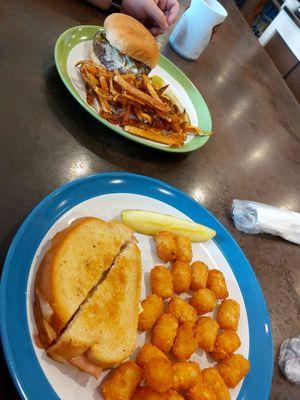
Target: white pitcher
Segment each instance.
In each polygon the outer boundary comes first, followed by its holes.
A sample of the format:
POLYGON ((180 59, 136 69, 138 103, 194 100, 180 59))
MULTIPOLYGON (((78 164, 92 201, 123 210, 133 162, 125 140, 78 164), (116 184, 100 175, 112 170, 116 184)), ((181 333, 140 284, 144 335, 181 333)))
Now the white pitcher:
POLYGON ((214 27, 222 23, 227 16, 227 12, 223 6, 216 0, 192 0, 189 8, 184 13, 175 27, 170 37, 169 42, 172 48, 181 56, 190 60, 196 60, 206 47, 212 35, 214 27))

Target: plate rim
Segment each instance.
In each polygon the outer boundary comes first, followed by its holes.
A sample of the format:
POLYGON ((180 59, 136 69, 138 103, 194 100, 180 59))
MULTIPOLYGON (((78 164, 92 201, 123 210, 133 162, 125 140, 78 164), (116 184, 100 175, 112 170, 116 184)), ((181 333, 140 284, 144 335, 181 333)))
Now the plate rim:
MULTIPOLYGON (((60 35, 56 41, 54 51, 54 56, 56 68, 63 83, 73 97, 83 108, 99 122, 115 132, 126 138, 142 145, 166 152, 175 153, 186 153, 194 151, 200 148, 206 144, 210 138, 210 136, 205 137, 201 136, 195 137, 189 142, 182 147, 176 148, 177 147, 163 146, 162 144, 150 141, 144 141, 144 139, 128 133, 119 127, 109 122, 95 113, 95 112, 79 95, 74 87, 68 83, 60 66, 59 47, 64 38, 69 34, 80 29, 97 29, 102 28, 102 26, 92 25, 77 25, 69 28, 60 34, 60 35)), ((186 75, 183 71, 164 55, 160 53, 160 60, 169 63, 172 68, 186 80, 196 94, 205 109, 209 122, 209 126, 208 130, 212 130, 212 120, 210 111, 204 98, 195 85, 186 75)), ((69 48, 69 53, 75 46, 69 48)), ((193 102, 192 103, 196 109, 196 107, 193 102)), ((85 39, 90 41, 90 38, 85 39)))
MULTIPOLYGON (((24 390, 24 385, 22 381, 25 377, 20 377, 15 365, 16 361, 13 356, 12 351, 12 347, 7 332, 7 326, 5 317, 6 309, 6 291, 9 287, 8 277, 9 267, 13 261, 13 257, 25 229, 32 224, 39 211, 52 200, 71 189, 75 186, 90 183, 94 180, 107 180, 110 184, 114 180, 121 178, 123 184, 131 180, 141 180, 153 185, 153 188, 157 187, 167 190, 172 195, 178 196, 202 210, 222 232, 225 236, 233 250, 241 259, 241 263, 246 264, 248 268, 246 272, 251 278, 256 292, 259 296, 260 310, 262 313, 265 325, 266 334, 264 338, 267 342, 269 348, 265 351, 269 351, 268 368, 266 368, 266 352, 263 354, 256 354, 264 364, 261 368, 265 374, 264 397, 260 397, 267 400, 270 392, 273 373, 274 350, 273 346, 272 329, 268 310, 264 296, 259 283, 249 262, 240 247, 232 236, 223 225, 204 207, 187 194, 176 188, 159 180, 142 175, 123 172, 108 172, 95 174, 83 177, 67 183, 58 188, 49 194, 37 204, 25 219, 19 228, 9 248, 3 268, 1 280, 0 293, 0 307, 1 337, 3 349, 6 360, 11 376, 19 393, 23 399, 28 399, 24 390)), ((250 326, 250 317, 246 299, 248 295, 242 290, 240 281, 237 277, 232 263, 226 253, 222 248, 222 243, 218 243, 218 240, 213 240, 217 245, 228 262, 235 276, 240 288, 246 306, 249 328, 249 356, 251 361, 252 355, 252 332, 255 328, 250 326)), ((32 343, 31 344, 33 353, 37 364, 43 377, 53 393, 51 398, 59 399, 43 373, 35 354, 32 343)), ((56 214, 55 220, 57 221, 63 214, 76 205, 72 202, 71 205, 66 207, 62 212, 56 214)), ((95 194, 75 203, 78 204, 90 198, 105 194, 118 193, 114 191, 104 193, 95 194)), ((254 376, 253 388, 261 380, 261 376, 254 376)), ((131 193, 140 194, 138 187, 134 192, 130 191, 120 190, 119 193, 131 193)), ((241 394, 245 386, 246 378, 243 383, 237 400, 241 400, 241 394)), ((31 264, 28 267, 26 279, 26 288, 31 264)), ((25 303, 26 325, 29 332, 26 308, 25 303)), ((39 242, 33 253, 33 258, 40 242, 39 242)), ((180 208, 175 206, 181 211, 187 213, 180 208)), ((154 197, 163 202, 165 200, 154 197)), ((250 399, 250 397, 243 397, 243 399, 250 399)), ((243 269, 241 272, 246 273, 243 269)))

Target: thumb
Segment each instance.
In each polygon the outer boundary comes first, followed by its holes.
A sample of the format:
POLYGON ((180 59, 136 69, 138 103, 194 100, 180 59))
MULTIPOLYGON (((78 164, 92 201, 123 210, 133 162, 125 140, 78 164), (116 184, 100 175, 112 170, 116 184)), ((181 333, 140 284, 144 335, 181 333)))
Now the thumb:
POLYGON ((165 30, 168 28, 168 24, 167 19, 165 15, 162 11, 157 5, 153 4, 148 11, 148 15, 153 21, 156 26, 163 30, 165 30))

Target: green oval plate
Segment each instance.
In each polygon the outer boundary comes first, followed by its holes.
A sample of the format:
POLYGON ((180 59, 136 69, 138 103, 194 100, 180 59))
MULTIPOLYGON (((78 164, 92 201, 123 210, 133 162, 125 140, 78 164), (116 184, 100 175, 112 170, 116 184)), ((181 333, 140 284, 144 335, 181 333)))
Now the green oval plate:
MULTIPOLYGON (((95 32, 101 27, 85 25, 73 27, 65 31, 58 39, 55 46, 55 63, 60 76, 67 88, 77 101, 92 115, 103 124, 110 128, 119 134, 129 139, 147 146, 164 151, 176 153, 181 153, 193 151, 203 146, 208 140, 210 136, 195 136, 183 146, 179 148, 174 148, 158 143, 154 142, 135 136, 124 131, 121 127, 112 124, 99 116, 97 112, 82 99, 76 90, 68 74, 67 65, 69 54, 74 47, 83 42, 93 39, 95 32)), ((159 67, 166 71, 182 88, 186 93, 190 100, 194 108, 197 115, 199 127, 204 131, 212 131, 212 123, 210 113, 206 104, 203 98, 190 80, 186 77, 184 73, 165 57, 161 54, 159 62, 159 67)))

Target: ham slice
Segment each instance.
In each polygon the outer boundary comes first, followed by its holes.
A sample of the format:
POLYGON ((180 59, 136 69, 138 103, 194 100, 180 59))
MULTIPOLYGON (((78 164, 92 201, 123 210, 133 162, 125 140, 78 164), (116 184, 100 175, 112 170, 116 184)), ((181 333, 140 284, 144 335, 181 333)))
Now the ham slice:
POLYGON ((98 379, 103 369, 99 366, 91 362, 85 354, 82 355, 68 360, 69 364, 70 364, 76 367, 82 371, 87 373, 98 379))

